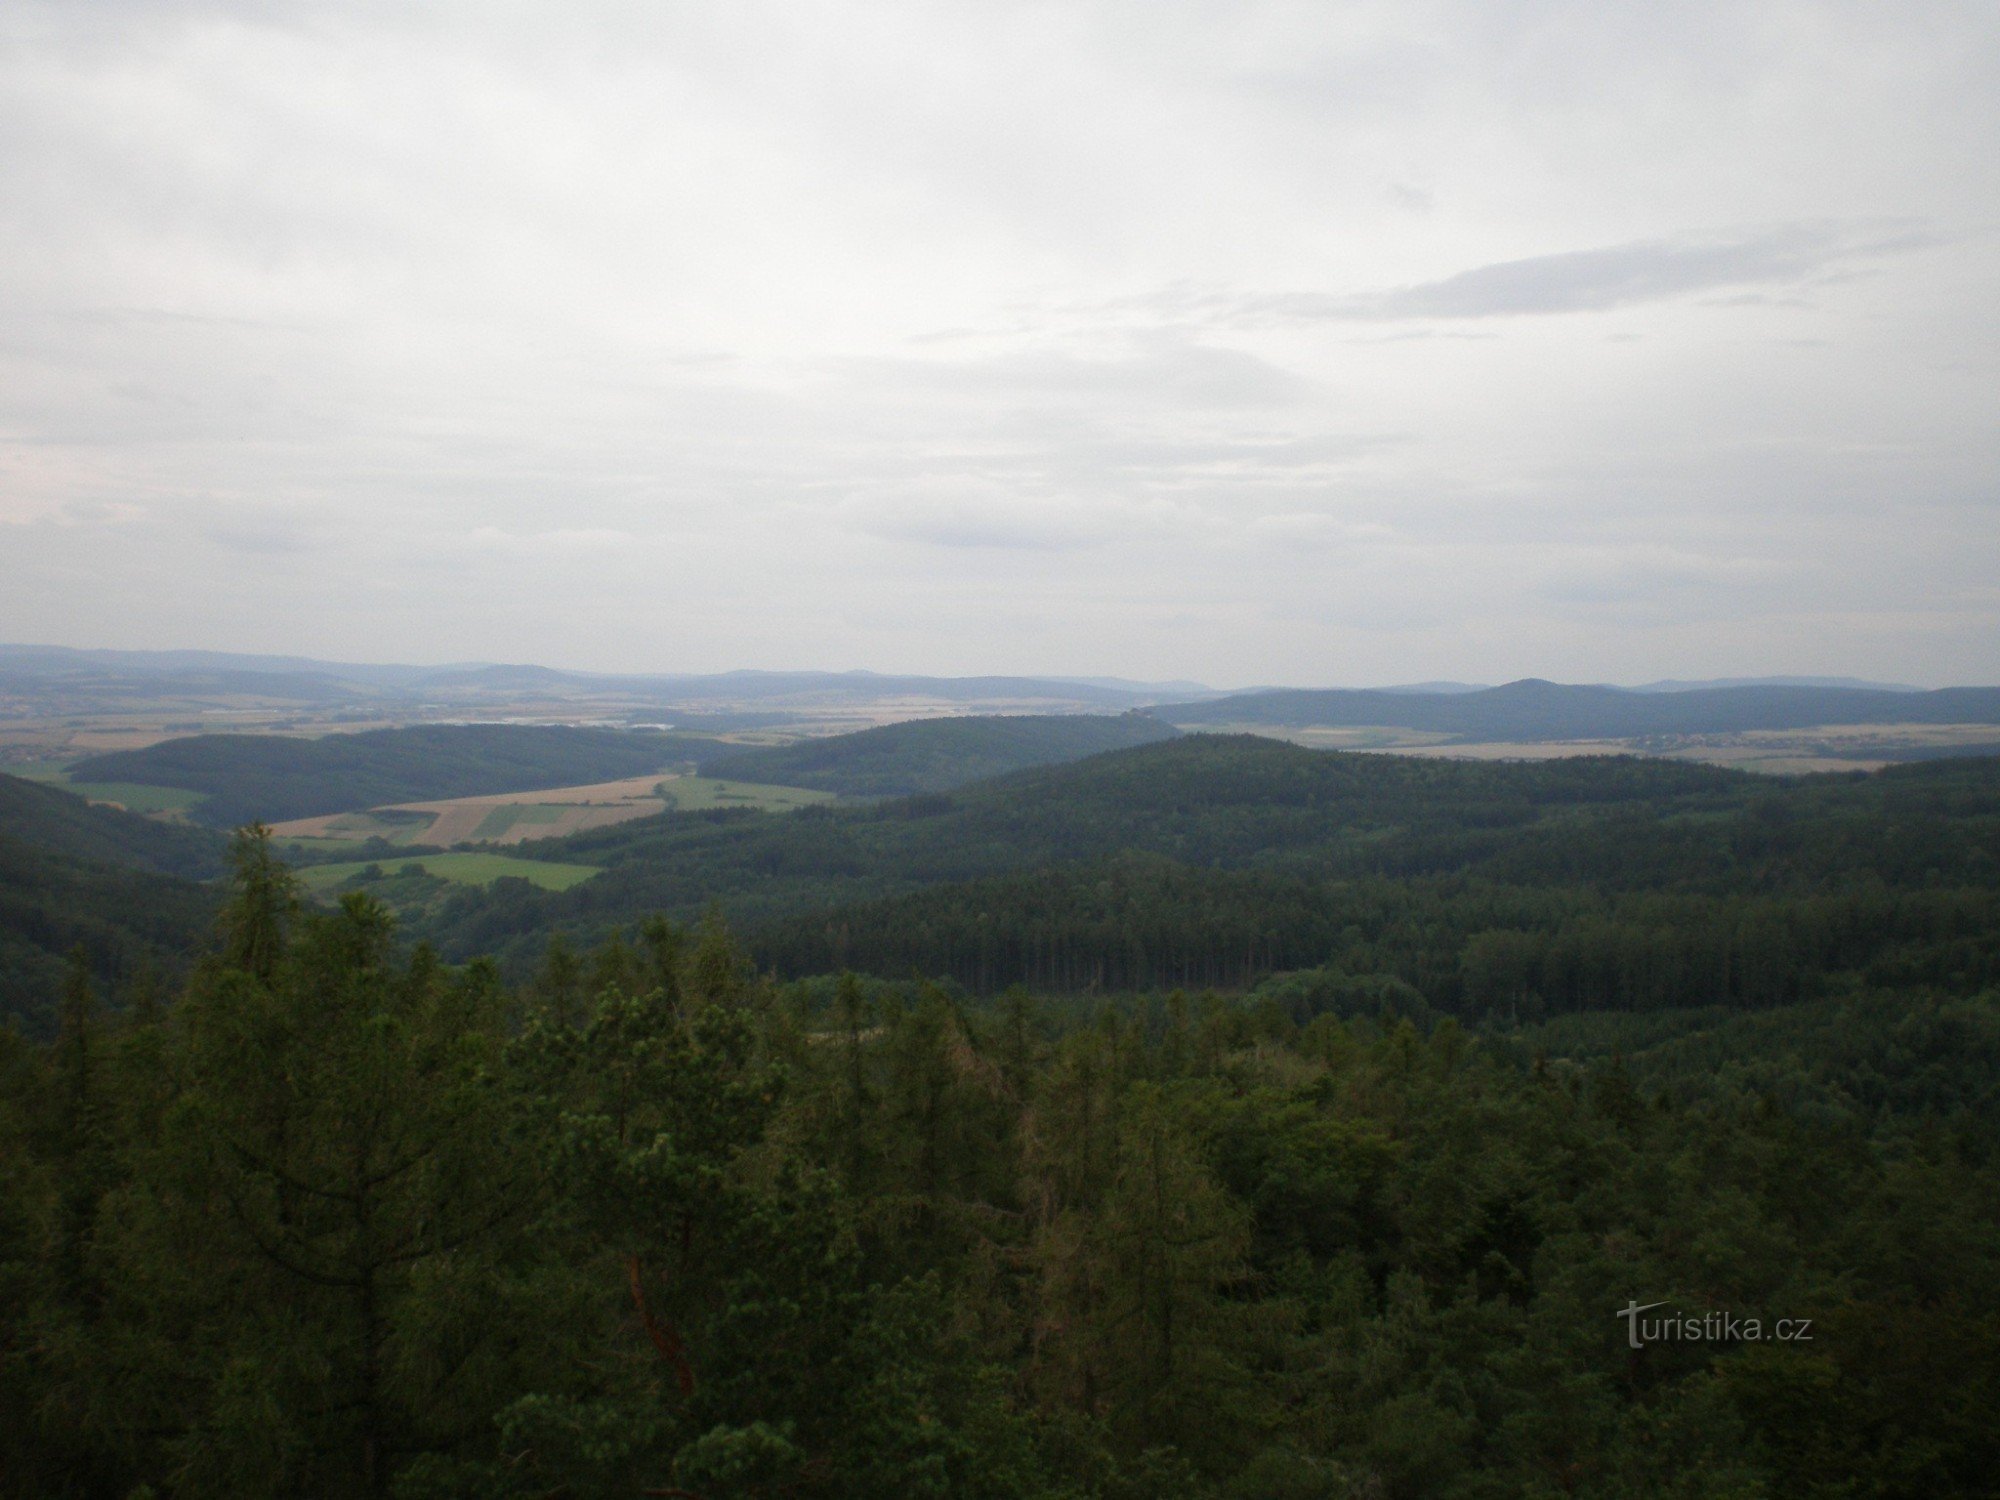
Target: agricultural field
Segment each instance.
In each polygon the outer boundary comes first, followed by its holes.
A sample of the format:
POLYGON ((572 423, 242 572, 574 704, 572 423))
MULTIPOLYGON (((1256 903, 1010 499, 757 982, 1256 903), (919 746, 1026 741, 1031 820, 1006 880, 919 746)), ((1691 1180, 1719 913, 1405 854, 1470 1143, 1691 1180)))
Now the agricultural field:
POLYGON ((1805 730, 1748 731, 1740 734, 1691 737, 1688 742, 1644 741, 1639 746, 1647 752, 1703 761, 1751 771, 1780 772, 1839 770, 1875 770, 1900 761, 1960 755, 1989 755, 2000 751, 2000 728, 1989 724, 1902 724, 1827 725, 1805 730))
POLYGON ((1615 738, 1466 741, 1441 732, 1384 727, 1290 727, 1253 724, 1218 726, 1224 732, 1250 732, 1312 748, 1381 752, 1422 757, 1490 761, 1540 761, 1590 755, 1642 755, 1693 761, 1772 775, 1873 771, 1894 763, 1946 756, 2000 754, 2000 730, 1991 724, 1904 724, 1821 725, 1804 729, 1615 738))
POLYGON ((765 811, 784 811, 834 801, 834 793, 799 788, 727 781, 697 776, 684 776, 661 782, 658 791, 667 808, 677 811, 696 811, 736 807, 750 807, 765 811))
POLYGON ((519 877, 545 890, 564 891, 602 872, 596 867, 534 860, 496 854, 466 852, 419 856, 403 862, 357 861, 310 866, 296 872, 302 885, 313 895, 326 895, 358 876, 374 871, 377 879, 400 875, 408 865, 419 866, 424 874, 453 883, 485 886, 502 877, 519 877))

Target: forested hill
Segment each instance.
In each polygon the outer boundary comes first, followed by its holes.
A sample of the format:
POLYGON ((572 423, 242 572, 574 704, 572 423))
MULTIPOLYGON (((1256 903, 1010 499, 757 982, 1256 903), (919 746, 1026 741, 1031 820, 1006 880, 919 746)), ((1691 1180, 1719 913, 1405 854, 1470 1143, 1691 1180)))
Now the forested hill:
POLYGON ((0 773, 0 836, 33 846, 55 856, 201 879, 213 877, 222 870, 224 841, 215 831, 161 822, 109 807, 92 805, 74 793, 0 773))
POLYGON ((638 776, 697 759, 714 748, 714 740, 623 730, 517 725, 423 725, 309 739, 259 735, 206 735, 161 742, 147 748, 92 757, 69 768, 72 779, 183 788, 205 794, 190 815, 216 828, 296 818, 398 803, 574 785, 638 776))
POLYGON ((738 752, 702 763, 704 775, 737 781, 803 787, 862 797, 887 797, 951 790, 969 783, 1028 768, 1074 761, 1092 755, 1172 738, 1178 731, 1150 716, 1134 713, 1121 715, 983 716, 920 720, 779 747, 738 752))
POLYGON ((1176 725, 1392 726, 1451 734, 1469 740, 1526 741, 1798 729, 1824 725, 1911 723, 2000 724, 2000 687, 1966 687, 1917 692, 1847 688, 1761 685, 1650 692, 1529 679, 1482 691, 1439 693, 1368 690, 1277 690, 1161 707, 1157 715, 1176 725))
POLYGON ((760 919, 989 875, 1142 850, 1197 865, 1322 867, 1399 834, 1405 848, 1487 841, 1547 817, 1628 804, 1649 809, 1724 805, 1772 782, 1717 768, 1680 762, 1603 757, 1514 765, 1316 752, 1259 736, 1195 735, 865 808, 810 809, 773 819, 719 813, 649 819, 538 845, 536 855, 604 865, 607 873, 561 896, 534 895, 509 886, 458 900, 441 937, 467 953, 560 925, 631 922, 654 910, 686 914, 718 900, 733 918, 760 919))
MULTIPOLYGON (((1680 935, 1711 927, 1727 941, 1701 950, 1728 993, 1789 993, 1778 974, 1810 952, 1815 922, 1888 932, 1895 922, 1917 923, 1914 940, 1964 944, 2000 916, 2000 761, 1942 761, 1875 774, 1778 780, 1679 762, 1607 757, 1509 765, 1316 752, 1256 737, 1195 736, 981 783, 952 794, 764 819, 730 815, 657 819, 582 835, 551 848, 608 868, 603 876, 559 895, 507 883, 452 899, 434 933, 452 952, 534 953, 552 930, 604 932, 658 910, 688 916, 712 900, 749 929, 761 960, 795 974, 851 965, 882 974, 946 973, 977 989, 1019 981, 1050 988, 1249 982, 1367 940, 1371 971, 1403 973, 1448 999, 1460 992, 1464 944, 1494 928, 1538 934, 1511 962, 1570 966, 1533 989, 1582 996, 1606 971, 1571 940, 1579 929, 1611 924, 1624 965, 1653 966, 1670 989, 1694 972, 1680 935), (1859 890, 1901 914, 1834 907, 1859 890), (1680 907, 1626 909, 1657 896, 1680 907), (1394 886, 1371 896, 1354 882, 1394 886)), ((1955 973, 1994 972, 1995 939, 1954 950, 1955 973)))
POLYGON ((16 1019, 33 1030, 45 1027, 69 957, 79 946, 95 979, 122 995, 148 971, 169 977, 181 966, 208 929, 215 901, 212 892, 193 882, 220 873, 224 840, 209 830, 167 825, 113 809, 90 806, 73 794, 0 774, 0 1023, 16 1019))

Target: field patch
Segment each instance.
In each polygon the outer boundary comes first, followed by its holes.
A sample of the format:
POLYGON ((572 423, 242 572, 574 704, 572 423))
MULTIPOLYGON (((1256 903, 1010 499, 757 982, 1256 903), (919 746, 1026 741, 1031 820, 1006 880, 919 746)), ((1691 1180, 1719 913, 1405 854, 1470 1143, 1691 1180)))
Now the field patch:
POLYGON ((206 800, 208 794, 183 789, 124 783, 65 782, 65 789, 84 797, 89 801, 118 807, 131 812, 150 815, 181 815, 206 800))
POLYGON ((768 811, 784 811, 836 800, 831 792, 799 788, 729 781, 698 776, 681 776, 659 782, 659 795, 666 806, 675 811, 694 811, 736 807, 752 807, 768 811))
POLYGON ((273 834, 281 840, 336 844, 359 843, 376 838, 398 846, 436 842, 428 837, 437 818, 433 812, 411 808, 386 807, 364 811, 293 820, 273 825, 273 834))
POLYGON ((301 884, 312 894, 323 895, 334 891, 354 878, 376 872, 372 878, 389 879, 401 873, 407 865, 419 865, 425 874, 450 882, 483 886, 503 877, 519 877, 545 890, 564 891, 601 872, 597 867, 526 859, 496 854, 467 852, 420 856, 407 860, 355 861, 306 867, 295 872, 301 884))
POLYGON ((420 802, 290 821, 274 825, 273 833, 283 841, 310 841, 314 847, 328 847, 327 841, 360 843, 376 837, 395 845, 456 846, 475 843, 509 845, 570 834, 674 810, 689 811, 741 806, 779 812, 833 799, 830 794, 791 788, 732 783, 694 776, 655 774, 616 781, 534 791, 420 802))

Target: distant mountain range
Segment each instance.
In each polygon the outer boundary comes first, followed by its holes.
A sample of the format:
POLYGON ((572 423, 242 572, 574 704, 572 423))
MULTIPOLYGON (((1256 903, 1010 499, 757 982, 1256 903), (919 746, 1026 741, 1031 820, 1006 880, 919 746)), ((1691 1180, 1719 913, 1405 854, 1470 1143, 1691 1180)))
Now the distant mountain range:
POLYGON ((1882 682, 1848 677, 1774 676, 1707 679, 1698 680, 1666 679, 1634 686, 1631 691, 1657 693, 1740 687, 1782 687, 1837 688, 1910 693, 1927 691, 1915 685, 1882 682))
POLYGON ((1218 691, 1190 681, 1152 683, 1113 678, 998 676, 947 677, 867 672, 791 672, 746 670, 709 674, 623 674, 580 672, 529 664, 462 663, 439 666, 346 663, 298 657, 187 651, 86 650, 46 645, 0 645, 0 698, 13 698, 41 711, 72 712, 98 701, 169 700, 194 702, 231 696, 320 707, 350 702, 380 706, 471 706, 506 699, 617 701, 637 708, 710 710, 723 706, 805 711, 905 699, 965 705, 1015 705, 1082 711, 1116 711, 1171 700, 1199 700, 1218 691))
POLYGON ((198 651, 85 650, 45 645, 0 645, 0 712, 29 717, 137 710, 198 713, 247 703, 284 712, 293 704, 322 722, 524 716, 607 722, 667 722, 688 730, 719 730, 862 708, 1020 713, 1115 713, 1145 707, 1175 725, 1392 726, 1496 740, 1607 738, 1892 722, 1991 723, 2000 689, 1924 689, 1839 677, 1661 680, 1630 688, 1525 680, 1496 687, 1441 680, 1369 689, 1260 688, 1226 693, 1189 681, 1148 682, 1109 677, 972 676, 751 670, 706 674, 619 674, 580 672, 529 664, 460 663, 435 666, 345 663, 301 657, 198 651))

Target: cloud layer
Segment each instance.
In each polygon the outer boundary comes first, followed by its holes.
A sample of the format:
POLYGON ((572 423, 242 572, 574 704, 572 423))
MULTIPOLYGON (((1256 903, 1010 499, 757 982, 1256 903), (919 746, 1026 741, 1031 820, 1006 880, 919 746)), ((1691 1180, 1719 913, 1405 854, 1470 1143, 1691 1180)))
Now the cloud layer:
POLYGON ((1932 682, 1991 678, 2000 653, 2000 441, 1995 435, 2000 22, 1986 5, 1929 6, 1919 22, 1861 3, 1584 9, 1558 4, 885 3, 303 6, 19 0, 0 19, 0 638, 691 671, 745 666, 1195 676, 1222 683, 1843 673, 1932 682))

